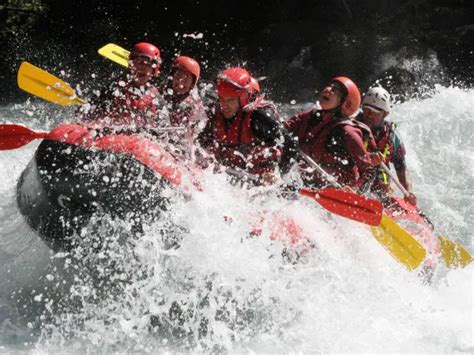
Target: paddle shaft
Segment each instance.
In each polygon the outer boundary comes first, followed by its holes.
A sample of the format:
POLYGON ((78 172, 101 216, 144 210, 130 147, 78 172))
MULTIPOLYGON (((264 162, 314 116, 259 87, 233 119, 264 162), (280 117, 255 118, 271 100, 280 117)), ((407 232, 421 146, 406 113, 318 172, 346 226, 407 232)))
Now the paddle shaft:
POLYGON ((180 127, 167 127, 155 128, 151 128, 150 131, 161 133, 164 132, 170 132, 181 131, 185 131, 186 129, 186 127, 178 126, 180 127))
MULTIPOLYGON (((31 141, 35 139, 43 139, 48 138, 49 132, 45 131, 35 131, 29 128, 22 125, 14 124, 0 124, 0 150, 10 150, 19 148, 27 144, 31 141)), ((151 129, 149 130, 156 133, 163 133, 183 130, 187 129, 184 127, 165 127, 161 128, 151 129)), ((124 131, 114 133, 129 133, 130 131, 124 131)))
POLYGON ((225 171, 227 174, 232 175, 238 177, 244 178, 256 182, 260 180, 260 179, 257 175, 242 171, 231 168, 226 168, 225 171))
POLYGON ((320 175, 335 188, 340 188, 342 187, 336 180, 333 176, 328 173, 318 164, 310 157, 305 153, 301 151, 299 153, 302 158, 312 167, 317 170, 320 175))
POLYGON ((395 175, 384 162, 381 162, 380 165, 384 171, 392 180, 395 184, 400 190, 404 195, 405 197, 409 197, 410 194, 406 189, 400 182, 396 177, 395 175))

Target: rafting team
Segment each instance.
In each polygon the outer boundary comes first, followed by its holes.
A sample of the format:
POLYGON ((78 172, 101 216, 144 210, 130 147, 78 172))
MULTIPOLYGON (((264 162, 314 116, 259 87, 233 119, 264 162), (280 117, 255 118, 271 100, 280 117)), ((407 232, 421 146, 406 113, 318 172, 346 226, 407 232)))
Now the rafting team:
POLYGON ((200 65, 195 59, 185 56, 179 56, 174 60, 169 79, 164 88, 157 88, 154 83, 160 72, 161 60, 160 50, 153 44, 142 42, 135 45, 129 56, 129 71, 125 77, 115 81, 88 105, 82 108, 81 117, 91 124, 118 130, 127 129, 145 129, 151 131, 166 127, 170 130, 167 136, 175 154, 182 159, 187 159, 204 168, 209 166, 226 167, 258 178, 258 183, 265 185, 276 183, 297 163, 305 186, 317 188, 329 185, 308 160, 301 159, 300 155, 305 154, 336 179, 339 184, 354 191, 374 193, 386 206, 391 203, 390 181, 384 170, 379 167, 381 162, 393 164, 399 180, 409 193, 407 201, 416 206, 416 198, 411 189, 407 175, 404 146, 394 124, 385 120, 390 113, 391 95, 381 86, 369 88, 362 101, 358 87, 350 78, 342 76, 336 77, 329 82, 320 93, 316 107, 284 120, 280 118, 275 105, 261 93, 259 82, 245 69, 240 67, 231 67, 224 70, 217 76, 216 89, 218 100, 213 111, 206 111, 198 92, 196 85, 200 77, 200 65))

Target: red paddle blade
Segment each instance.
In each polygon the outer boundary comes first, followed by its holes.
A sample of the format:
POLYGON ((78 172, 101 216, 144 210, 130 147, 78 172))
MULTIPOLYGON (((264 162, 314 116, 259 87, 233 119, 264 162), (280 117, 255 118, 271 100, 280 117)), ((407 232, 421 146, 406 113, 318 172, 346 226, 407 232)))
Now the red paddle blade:
POLYGON ((30 129, 22 125, 14 124, 0 124, 0 150, 9 150, 18 148, 23 146, 35 139, 44 138, 48 137, 48 132, 37 132, 30 129))
POLYGON ((381 222, 383 207, 380 201, 370 199, 354 193, 332 188, 327 188, 320 190, 311 190, 306 188, 302 188, 299 193, 305 196, 314 198, 318 203, 329 211, 347 218, 374 226, 378 226, 381 222))

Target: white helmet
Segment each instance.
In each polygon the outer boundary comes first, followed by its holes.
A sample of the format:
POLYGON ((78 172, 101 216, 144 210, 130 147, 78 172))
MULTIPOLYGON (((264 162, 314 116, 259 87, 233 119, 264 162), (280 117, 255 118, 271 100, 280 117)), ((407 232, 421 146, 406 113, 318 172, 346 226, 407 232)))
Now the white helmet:
POLYGON ((362 102, 362 106, 366 105, 370 107, 376 108, 382 110, 386 112, 390 112, 391 100, 390 95, 384 88, 380 87, 374 87, 369 89, 364 97, 362 102))

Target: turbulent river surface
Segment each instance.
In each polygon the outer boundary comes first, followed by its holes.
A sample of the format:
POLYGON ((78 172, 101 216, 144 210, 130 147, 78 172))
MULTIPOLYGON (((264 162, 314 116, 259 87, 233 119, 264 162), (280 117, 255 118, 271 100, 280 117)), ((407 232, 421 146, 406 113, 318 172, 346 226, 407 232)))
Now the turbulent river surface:
MULTIPOLYGON (((71 253, 52 253, 29 226, 17 208, 15 189, 19 176, 34 154, 38 140, 19 149, 0 152, 0 352, 62 353, 159 352, 356 352, 473 353, 473 265, 452 271, 440 264, 429 282, 395 262, 373 237, 366 225, 331 214, 309 199, 286 200, 266 189, 247 190, 230 184, 223 175, 204 174, 204 192, 193 194, 191 200, 178 199, 159 221, 146 227, 141 238, 127 238, 130 228, 126 223, 105 217, 92 221, 85 237, 91 246, 71 253), (282 257, 282 243, 267 238, 272 222, 264 223, 262 236, 248 238, 252 217, 262 212, 293 217, 315 247, 296 263, 282 257), (179 248, 167 248, 162 240, 175 236, 181 240, 179 248), (92 242, 97 236, 107 241, 100 248, 92 242)), ((439 87, 431 97, 397 104, 389 117, 396 122, 407 147, 407 161, 420 206, 449 239, 463 244, 472 253, 474 166, 473 144, 474 110, 474 90, 439 87)), ((36 101, 0 107, 0 123, 22 123, 34 129, 47 130, 71 116, 71 112, 36 101)), ((302 109, 297 105, 284 105, 283 115, 302 109)))

